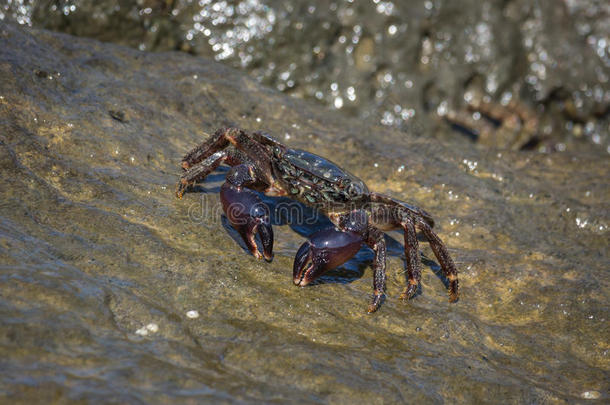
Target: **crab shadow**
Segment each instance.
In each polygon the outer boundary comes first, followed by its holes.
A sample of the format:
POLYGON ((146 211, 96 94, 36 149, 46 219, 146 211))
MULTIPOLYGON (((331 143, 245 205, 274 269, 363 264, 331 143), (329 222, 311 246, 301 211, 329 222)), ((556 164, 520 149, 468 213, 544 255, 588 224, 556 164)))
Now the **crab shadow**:
MULTIPOLYGON (((289 226, 291 230, 306 239, 318 231, 332 227, 332 222, 325 216, 314 209, 294 200, 284 197, 271 197, 258 193, 264 204, 268 206, 272 226, 289 226)), ((364 244, 356 255, 339 267, 328 272, 309 285, 313 285, 329 283, 348 284, 362 277, 367 267, 371 265, 374 258, 374 252, 364 244)), ((221 185, 229 168, 221 167, 206 178, 206 188, 201 184, 193 185, 188 192, 195 193, 219 193, 221 185)), ((388 256, 399 257, 403 263, 401 273, 406 283, 407 279, 405 268, 406 262, 404 251, 404 244, 386 233, 385 238, 388 256)), ((420 253, 423 266, 430 268, 436 276, 443 284, 445 288, 449 288, 449 281, 443 274, 439 264, 420 253)), ((231 226, 226 216, 222 215, 221 222, 226 231, 245 253, 251 254, 238 232, 231 226)), ((427 241, 423 235, 418 234, 418 240, 427 241)), ((257 244, 261 250, 262 245, 257 234, 257 244)), ((421 283, 415 295, 421 294, 421 283)), ((386 270, 389 276, 394 276, 395 273, 386 270)))

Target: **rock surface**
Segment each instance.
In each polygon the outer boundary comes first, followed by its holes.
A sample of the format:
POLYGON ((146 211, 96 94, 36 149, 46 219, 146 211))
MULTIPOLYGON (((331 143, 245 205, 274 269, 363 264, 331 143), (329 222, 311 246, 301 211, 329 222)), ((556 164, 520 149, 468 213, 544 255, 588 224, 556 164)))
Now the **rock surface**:
MULTIPOLYGON (((576 154, 493 153, 457 143, 444 144, 339 116, 265 88, 239 72, 210 61, 180 53, 149 53, 60 34, 3 24, 0 33, 0 400, 12 403, 94 401, 125 403, 161 403, 214 401, 218 403, 302 402, 307 403, 359 403, 472 402, 566 403, 593 397, 608 402, 608 299, 610 295, 608 244, 610 162, 605 154, 576 154), (390 235, 388 298, 378 314, 365 314, 373 281, 366 250, 323 283, 302 289, 292 286, 290 270, 294 253, 304 238, 287 226, 276 226, 276 255, 271 265, 247 255, 221 220, 217 190, 224 174, 220 171, 180 201, 173 194, 182 155, 221 125, 236 125, 249 130, 265 129, 290 146, 303 148, 330 158, 367 182, 371 190, 387 193, 430 210, 461 271, 461 301, 450 305, 433 261, 424 266, 422 293, 406 304, 397 299, 405 283, 399 235, 390 235)), ((422 242, 423 254, 433 257, 428 245, 422 242)))

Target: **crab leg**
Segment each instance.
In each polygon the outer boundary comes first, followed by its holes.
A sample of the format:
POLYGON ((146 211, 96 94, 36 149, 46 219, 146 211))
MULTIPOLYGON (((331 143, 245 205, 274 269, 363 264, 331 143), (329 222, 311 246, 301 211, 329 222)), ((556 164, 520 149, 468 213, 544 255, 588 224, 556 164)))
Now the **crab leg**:
POLYGON ((217 152, 225 148, 229 145, 229 135, 243 132, 234 128, 223 128, 216 131, 213 136, 207 139, 201 144, 192 150, 182 158, 182 168, 186 170, 217 152))
POLYGON ((373 250, 375 255, 373 264, 374 278, 374 294, 371 303, 368 308, 369 313, 375 312, 379 307, 384 297, 386 286, 386 275, 385 271, 386 261, 386 244, 383 232, 369 225, 368 232, 368 238, 366 242, 369 247, 373 250))
POLYGON ((421 277, 421 270, 419 252, 419 246, 417 238, 415 226, 412 219, 410 217, 406 217, 403 224, 406 262, 408 281, 408 285, 404 290, 400 297, 400 298, 405 300, 413 297, 417 290, 421 277))
POLYGON ((249 167, 245 165, 239 165, 232 168, 227 175, 227 181, 221 186, 220 196, 224 212, 234 229, 238 231, 251 253, 258 258, 264 257, 267 261, 271 261, 273 256, 273 232, 270 221, 268 208, 254 191, 244 187, 244 184, 254 181, 249 167), (263 248, 262 255, 259 251, 255 239, 257 233, 259 234, 263 248))
POLYGON ((420 220, 415 224, 425 235, 443 271, 444 276, 449 280, 449 293, 450 297, 448 301, 453 302, 457 301, 459 295, 458 292, 458 272, 445 246, 440 239, 428 224, 421 220, 420 220))
POLYGON ((176 187, 176 195, 180 200, 187 188, 195 183, 195 182, 204 178, 224 162, 228 157, 227 151, 221 151, 215 153, 194 165, 184 172, 180 178, 180 180, 176 187))
POLYGON ((186 190, 196 182, 202 180, 206 177, 223 163, 232 166, 243 164, 250 164, 248 157, 239 151, 233 148, 229 148, 214 153, 190 167, 181 175, 180 180, 176 187, 176 196, 181 199, 186 190))

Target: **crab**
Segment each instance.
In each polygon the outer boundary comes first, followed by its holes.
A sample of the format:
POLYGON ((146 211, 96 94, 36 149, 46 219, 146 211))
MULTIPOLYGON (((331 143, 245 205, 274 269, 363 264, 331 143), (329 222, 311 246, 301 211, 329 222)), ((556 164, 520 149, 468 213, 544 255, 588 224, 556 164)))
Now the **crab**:
POLYGON ((429 243, 448 282, 449 300, 454 303, 458 298, 458 273, 446 247, 433 230, 434 222, 431 216, 422 209, 385 195, 369 191, 364 182, 327 159, 306 151, 288 148, 264 132, 248 133, 238 128, 222 128, 200 145, 190 151, 182 160, 183 173, 176 189, 176 196, 181 199, 186 190, 223 164, 231 167, 220 190, 220 200, 229 223, 241 236, 248 249, 255 257, 269 261, 273 259, 273 234, 269 210, 257 192, 270 196, 285 196, 311 207, 328 218, 334 226, 316 231, 301 245, 296 254, 293 267, 293 283, 304 288, 328 271, 340 266, 354 256, 364 244, 373 249, 374 293, 368 309, 369 314, 379 308, 385 296, 386 284, 386 244, 384 232, 399 229, 404 230, 405 263, 408 283, 400 297, 403 301, 412 298, 417 291, 421 276, 421 267, 418 246, 417 230, 421 231, 429 243), (257 234, 260 240, 261 249, 257 244, 257 234))

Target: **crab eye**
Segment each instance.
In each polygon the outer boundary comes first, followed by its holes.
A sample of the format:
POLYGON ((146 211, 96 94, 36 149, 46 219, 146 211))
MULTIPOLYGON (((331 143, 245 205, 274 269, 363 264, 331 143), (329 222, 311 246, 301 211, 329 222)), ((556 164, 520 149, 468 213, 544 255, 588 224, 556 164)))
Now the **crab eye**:
POLYGON ((274 148, 273 146, 273 153, 275 157, 280 158, 281 156, 281 151, 279 147, 275 146, 274 148))

